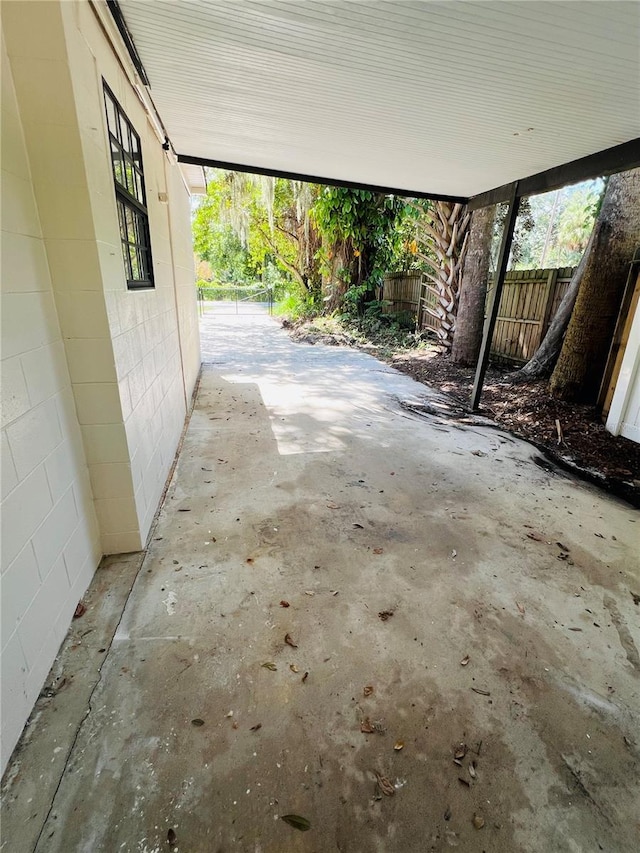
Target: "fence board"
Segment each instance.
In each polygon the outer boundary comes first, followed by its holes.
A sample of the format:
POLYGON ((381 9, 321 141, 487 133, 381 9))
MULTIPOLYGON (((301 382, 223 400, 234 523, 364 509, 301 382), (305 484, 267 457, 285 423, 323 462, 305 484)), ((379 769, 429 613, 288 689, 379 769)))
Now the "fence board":
MULTIPOLYGON (((526 362, 534 353, 543 337, 569 285, 574 269, 569 267, 558 269, 517 270, 508 272, 505 279, 491 350, 492 358, 517 363, 526 362)), ((382 299, 389 304, 384 307, 387 314, 415 317, 419 329, 438 329, 438 320, 428 312, 427 308, 436 308, 437 296, 427 288, 428 281, 419 271, 390 273, 385 277, 382 292, 382 299)))
POLYGON ((388 315, 398 315, 398 318, 411 316, 414 322, 419 310, 422 285, 422 273, 418 271, 406 271, 408 272, 391 273, 386 275, 383 282, 382 299, 386 304, 383 312, 388 315))
POLYGON ((544 269, 507 272, 492 343, 491 353, 494 358, 517 363, 526 362, 534 353, 542 339, 569 285, 573 272, 573 268, 564 268, 556 270, 544 269))

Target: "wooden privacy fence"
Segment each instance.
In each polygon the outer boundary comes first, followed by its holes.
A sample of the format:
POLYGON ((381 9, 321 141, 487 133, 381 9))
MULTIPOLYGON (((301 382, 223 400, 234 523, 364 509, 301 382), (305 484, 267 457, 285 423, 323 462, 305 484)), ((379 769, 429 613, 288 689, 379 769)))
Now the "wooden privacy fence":
POLYGON ((515 270, 507 273, 504 284, 490 353, 497 359, 520 363, 526 362, 533 355, 544 336, 570 283, 574 268, 555 269, 515 270))
MULTIPOLYGON (((524 363, 532 356, 542 339, 569 285, 574 268, 569 267, 557 269, 513 270, 506 274, 491 350, 492 357, 516 363, 524 363)), ((382 298, 388 303, 385 309, 385 314, 400 315, 412 315, 419 330, 436 329, 439 321, 426 310, 436 305, 437 297, 427 286, 420 271, 410 271, 385 275, 382 298)))
POLYGON ((383 312, 387 315, 394 315, 398 320, 407 322, 411 324, 415 323, 420 303, 423 276, 421 271, 407 271, 403 272, 389 273, 384 277, 382 292, 382 299, 387 303, 383 312))

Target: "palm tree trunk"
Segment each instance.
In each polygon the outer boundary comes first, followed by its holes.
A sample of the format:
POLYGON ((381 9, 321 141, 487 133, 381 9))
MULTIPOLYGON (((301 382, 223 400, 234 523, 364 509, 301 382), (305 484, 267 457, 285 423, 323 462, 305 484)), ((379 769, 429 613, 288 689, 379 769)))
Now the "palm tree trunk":
POLYGON ((436 296, 436 308, 427 307, 427 312, 438 319, 439 324, 436 330, 440 343, 448 348, 452 345, 455 329, 462 270, 468 243, 468 228, 470 214, 463 205, 439 201, 435 203, 434 208, 436 215, 431 222, 422 222, 419 227, 422 232, 421 242, 429 246, 435 255, 436 260, 422 252, 418 252, 418 256, 432 269, 425 274, 432 284, 427 286, 436 296))

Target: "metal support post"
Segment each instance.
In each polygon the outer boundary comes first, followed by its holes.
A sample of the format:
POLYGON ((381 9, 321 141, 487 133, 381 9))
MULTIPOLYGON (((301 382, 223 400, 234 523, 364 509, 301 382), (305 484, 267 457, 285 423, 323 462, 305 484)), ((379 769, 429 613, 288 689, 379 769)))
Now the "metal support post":
POLYGON ((490 302, 484 327, 483 336, 474 382, 471 398, 471 407, 474 411, 478 409, 489 358, 491 345, 500 303, 501 296, 510 253, 515 225, 519 206, 518 187, 518 182, 514 182, 510 187, 510 196, 508 202, 508 209, 503 231, 494 284, 491 294, 490 302))

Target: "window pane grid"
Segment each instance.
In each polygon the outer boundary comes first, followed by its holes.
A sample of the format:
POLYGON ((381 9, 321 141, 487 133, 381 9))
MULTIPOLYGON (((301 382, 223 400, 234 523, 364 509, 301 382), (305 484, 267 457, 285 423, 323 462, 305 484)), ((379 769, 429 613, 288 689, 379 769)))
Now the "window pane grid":
POLYGON ((153 272, 143 167, 141 153, 140 138, 105 83, 104 92, 108 134, 111 151, 112 169, 115 186, 118 216, 125 272, 129 289, 153 286, 153 272))

